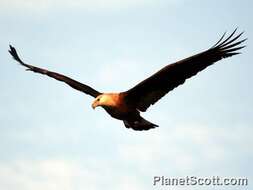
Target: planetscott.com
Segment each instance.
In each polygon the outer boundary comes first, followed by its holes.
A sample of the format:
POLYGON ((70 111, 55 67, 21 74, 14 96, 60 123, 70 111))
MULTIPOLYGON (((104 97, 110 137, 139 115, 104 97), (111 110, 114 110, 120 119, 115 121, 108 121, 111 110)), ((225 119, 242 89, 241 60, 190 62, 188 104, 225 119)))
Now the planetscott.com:
POLYGON ((153 185, 156 186, 247 186, 248 184, 248 179, 245 177, 222 177, 218 176, 206 177, 188 176, 182 177, 174 177, 158 176, 154 176, 153 179, 153 185))

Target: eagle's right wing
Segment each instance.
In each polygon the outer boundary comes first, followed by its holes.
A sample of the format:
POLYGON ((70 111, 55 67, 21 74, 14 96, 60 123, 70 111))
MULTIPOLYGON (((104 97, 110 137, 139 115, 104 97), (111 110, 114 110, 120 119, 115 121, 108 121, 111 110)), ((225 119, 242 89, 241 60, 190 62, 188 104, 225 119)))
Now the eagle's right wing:
POLYGON ((49 71, 48 70, 37 67, 24 63, 19 57, 15 49, 15 48, 10 45, 10 49, 9 52, 16 61, 18 62, 22 65, 28 68, 27 70, 46 75, 55 79, 66 83, 73 88, 80 91, 92 96, 95 98, 99 95, 102 94, 89 86, 81 83, 68 77, 58 73, 49 71))

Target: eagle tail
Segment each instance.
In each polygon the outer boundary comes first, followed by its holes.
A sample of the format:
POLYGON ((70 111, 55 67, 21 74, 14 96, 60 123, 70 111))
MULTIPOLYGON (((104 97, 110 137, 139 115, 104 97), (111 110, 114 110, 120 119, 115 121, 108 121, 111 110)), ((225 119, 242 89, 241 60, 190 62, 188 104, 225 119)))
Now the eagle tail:
POLYGON ((134 130, 140 131, 144 130, 148 130, 154 128, 159 127, 159 126, 148 121, 141 117, 140 116, 139 120, 133 121, 123 120, 124 124, 126 128, 132 128, 134 130))

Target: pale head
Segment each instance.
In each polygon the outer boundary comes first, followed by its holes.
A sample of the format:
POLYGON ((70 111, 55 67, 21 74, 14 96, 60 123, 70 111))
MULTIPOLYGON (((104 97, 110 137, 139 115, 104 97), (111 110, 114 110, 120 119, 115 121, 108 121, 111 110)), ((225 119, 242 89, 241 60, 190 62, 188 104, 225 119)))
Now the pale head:
POLYGON ((102 94, 97 97, 96 98, 93 102, 92 104, 92 108, 94 109, 99 106, 104 107, 111 107, 115 105, 115 95, 117 94, 107 93, 109 94, 104 93, 106 94, 102 94))

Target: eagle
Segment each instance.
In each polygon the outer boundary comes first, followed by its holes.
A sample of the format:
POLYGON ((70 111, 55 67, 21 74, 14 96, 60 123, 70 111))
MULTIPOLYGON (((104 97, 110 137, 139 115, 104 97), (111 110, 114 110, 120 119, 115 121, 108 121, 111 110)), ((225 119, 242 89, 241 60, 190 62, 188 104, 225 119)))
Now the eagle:
POLYGON ((92 104, 92 108, 101 107, 112 117, 119 120, 122 120, 126 128, 130 128, 137 131, 148 130, 159 126, 148 121, 141 116, 139 113, 147 111, 148 108, 172 90, 185 82, 185 80, 195 75, 209 66, 222 59, 225 58, 240 54, 239 50, 246 46, 241 45, 248 38, 240 39, 243 33, 244 32, 238 33, 236 28, 228 37, 225 32, 217 42, 210 48, 202 52, 168 65, 167 65, 151 76, 136 85, 127 91, 114 93, 102 93, 87 85, 59 73, 51 71, 28 64, 22 61, 17 53, 16 49, 10 45, 9 53, 11 54, 13 58, 23 66, 27 68, 26 70, 45 75, 66 83, 71 87, 95 98, 92 104))

